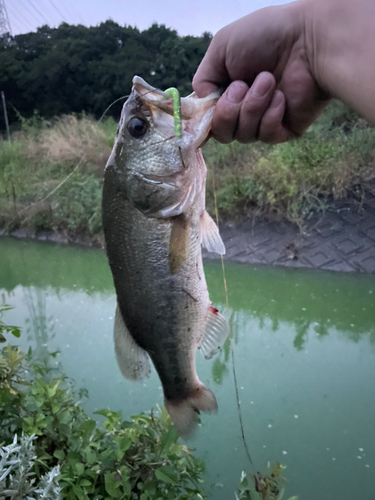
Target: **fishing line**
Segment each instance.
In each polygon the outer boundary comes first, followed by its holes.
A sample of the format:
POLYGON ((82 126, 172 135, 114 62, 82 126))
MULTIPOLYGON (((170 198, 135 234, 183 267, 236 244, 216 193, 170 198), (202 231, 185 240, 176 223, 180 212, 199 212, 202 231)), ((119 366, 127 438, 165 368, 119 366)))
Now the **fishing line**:
MULTIPOLYGON (((74 174, 78 169, 81 165, 85 158, 85 155, 83 154, 76 166, 73 169, 61 182, 44 197, 36 202, 32 203, 18 212, 16 216, 7 223, 5 229, 9 228, 9 226, 25 212, 38 205, 43 203, 59 190, 74 174)), ((111 107, 119 101, 128 97, 130 97, 127 95, 119 98, 112 102, 105 110, 98 121, 98 124, 100 124, 111 107)))
MULTIPOLYGON (((250 454, 245 434, 242 415, 242 410, 239 395, 237 377, 235 365, 234 350, 234 342, 232 328, 229 322, 229 328, 230 332, 229 336, 230 342, 230 347, 232 362, 232 369, 235 391, 241 435, 246 455, 252 467, 253 466, 253 462, 250 454)), ((226 276, 224 258, 221 254, 221 262, 225 295, 226 301, 226 307, 229 312, 229 305, 228 290, 226 276)), ((217 202, 216 194, 215 175, 215 169, 213 166, 213 186, 214 202, 216 222, 219 228, 219 220, 217 202)))

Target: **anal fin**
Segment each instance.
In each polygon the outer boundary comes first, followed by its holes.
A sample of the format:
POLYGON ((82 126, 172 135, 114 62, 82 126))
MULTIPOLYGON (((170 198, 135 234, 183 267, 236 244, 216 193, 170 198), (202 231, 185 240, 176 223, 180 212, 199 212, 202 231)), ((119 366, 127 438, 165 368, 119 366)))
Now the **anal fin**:
POLYGON ((201 216, 201 236, 202 246, 207 249, 207 251, 219 254, 220 255, 224 255, 226 251, 225 246, 219 233, 219 230, 216 224, 209 214, 205 209, 201 216))
POLYGON ((200 342, 199 346, 205 358, 209 359, 215 355, 224 344, 230 332, 229 322, 220 313, 216 308, 210 305, 204 334, 200 342))
POLYGON ((115 317, 114 334, 115 352, 119 368, 122 374, 126 379, 133 380, 142 380, 150 375, 150 363, 148 355, 141 347, 139 347, 132 337, 124 322, 119 306, 117 305, 116 313, 115 317))

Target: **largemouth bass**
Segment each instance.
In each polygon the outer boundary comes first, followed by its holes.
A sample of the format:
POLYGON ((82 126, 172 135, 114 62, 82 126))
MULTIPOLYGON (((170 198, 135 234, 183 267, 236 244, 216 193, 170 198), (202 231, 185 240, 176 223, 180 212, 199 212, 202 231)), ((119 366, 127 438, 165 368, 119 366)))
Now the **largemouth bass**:
POLYGON ((128 379, 139 380, 149 374, 151 359, 162 382, 165 406, 178 432, 185 437, 192 431, 198 419, 198 413, 217 410, 217 402, 212 392, 200 382, 195 369, 196 352, 199 348, 207 359, 213 356, 225 341, 229 332, 228 322, 210 302, 203 268, 201 244, 209 251, 224 254, 225 248, 216 225, 205 209, 206 167, 199 147, 208 136, 215 104, 219 96, 214 94, 199 100, 194 94, 181 100, 182 138, 176 139, 173 115, 173 100, 170 94, 157 90, 138 77, 134 77, 132 91, 123 108, 113 149, 105 169, 102 208, 106 250, 114 281, 118 303, 115 320, 114 336, 116 357, 122 374, 128 379))

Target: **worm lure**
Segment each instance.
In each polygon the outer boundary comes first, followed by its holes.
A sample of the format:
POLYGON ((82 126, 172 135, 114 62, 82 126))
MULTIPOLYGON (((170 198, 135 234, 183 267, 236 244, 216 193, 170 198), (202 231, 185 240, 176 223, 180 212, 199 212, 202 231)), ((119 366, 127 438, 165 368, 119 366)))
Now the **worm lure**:
POLYGON ((173 113, 174 121, 175 135, 177 139, 183 138, 182 137, 182 130, 181 107, 180 94, 177 89, 172 87, 172 88, 167 89, 165 92, 171 95, 173 99, 173 113))

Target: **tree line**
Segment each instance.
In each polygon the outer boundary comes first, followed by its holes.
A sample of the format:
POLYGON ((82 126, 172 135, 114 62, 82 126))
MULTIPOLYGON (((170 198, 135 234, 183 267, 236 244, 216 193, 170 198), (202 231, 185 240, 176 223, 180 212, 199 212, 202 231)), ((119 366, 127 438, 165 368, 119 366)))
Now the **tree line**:
MULTIPOLYGON (((211 33, 205 33, 200 37, 187 36, 181 37, 176 32, 162 25, 153 24, 149 29, 142 31, 130 26, 123 27, 109 20, 95 27, 77 26, 64 23, 57 28, 43 26, 35 32, 14 36, 7 34, 0 37, 0 88, 6 95, 9 119, 14 128, 21 117, 31 117, 35 111, 47 119, 57 115, 84 112, 99 117, 110 103, 130 92, 132 77, 137 74, 156 87, 164 89, 174 85, 185 95, 191 92, 191 79, 211 40, 211 33)), ((118 117, 122 102, 110 110, 109 114, 118 117)), ((4 130, 5 125, 3 116, 0 112, 0 130, 4 130)))

